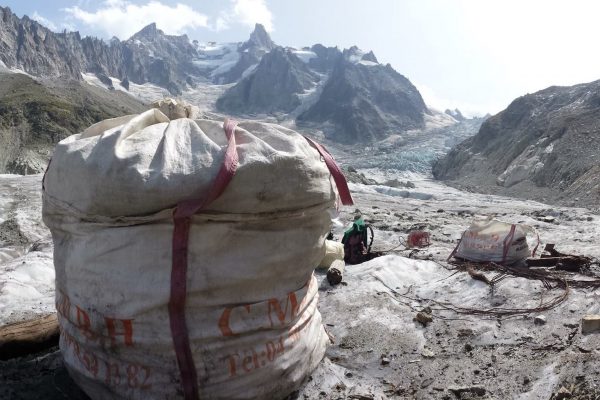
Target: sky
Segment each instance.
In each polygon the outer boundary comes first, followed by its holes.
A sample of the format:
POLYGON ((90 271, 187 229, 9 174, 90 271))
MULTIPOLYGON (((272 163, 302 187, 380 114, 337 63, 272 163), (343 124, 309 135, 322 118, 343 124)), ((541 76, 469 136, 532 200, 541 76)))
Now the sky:
POLYGON ((600 79, 600 54, 598 50, 600 2, 593 0, 349 0, 108 0, 0 0, 0 5, 9 7, 19 16, 27 15, 55 31, 76 30, 83 34, 109 39, 114 35, 123 40, 153 21, 167 34, 185 34, 200 41, 234 42, 246 40, 255 23, 262 23, 276 43, 285 46, 310 46, 316 43, 344 48, 356 45, 366 51, 373 50, 380 63, 389 63, 418 87, 427 105, 441 110, 459 108, 466 116, 498 113, 517 97, 555 85, 570 85, 600 79))

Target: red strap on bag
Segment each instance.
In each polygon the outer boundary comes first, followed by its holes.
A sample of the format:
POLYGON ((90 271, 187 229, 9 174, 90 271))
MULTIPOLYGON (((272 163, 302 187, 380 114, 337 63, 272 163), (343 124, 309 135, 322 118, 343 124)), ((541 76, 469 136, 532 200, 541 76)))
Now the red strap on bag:
POLYGON ((234 132, 237 122, 226 120, 224 124, 225 133, 228 139, 228 143, 223 163, 205 198, 200 200, 188 200, 180 202, 175 209, 173 214, 174 224, 172 247, 172 264, 170 294, 170 298, 168 306, 171 332, 184 392, 184 399, 189 400, 199 400, 198 378, 189 341, 189 335, 185 315, 185 306, 187 290, 187 277, 189 232, 192 216, 208 205, 222 194, 233 177, 238 166, 238 157, 234 132))
MULTIPOLYGON (((199 400, 199 390, 197 373, 190 346, 188 330, 185 315, 185 307, 187 291, 187 278, 189 233, 192 216, 196 213, 209 205, 223 193, 233 177, 238 165, 238 155, 236 147, 235 130, 237 123, 227 119, 223 125, 228 142, 223 163, 205 198, 201 199, 186 200, 179 203, 173 212, 174 228, 172 242, 172 263, 170 293, 170 299, 168 304, 170 327, 185 400, 199 400)), ((352 205, 353 203, 347 183, 341 171, 329 153, 322 146, 306 137, 309 142, 322 156, 338 188, 343 205, 352 205)))
POLYGON ((466 231, 464 231, 456 246, 455 247, 448 257, 446 261, 449 262, 451 259, 456 253, 466 233, 466 231))
POLYGON ((501 265, 505 265, 508 253, 508 252, 513 241, 516 229, 516 225, 512 224, 509 232, 503 242, 503 256, 501 265))
POLYGON ((321 145, 309 138, 305 136, 305 138, 319 153, 323 158, 330 173, 333 177, 335 182, 343 205, 353 205, 354 203, 349 189, 345 178, 342 172, 329 152, 321 145))

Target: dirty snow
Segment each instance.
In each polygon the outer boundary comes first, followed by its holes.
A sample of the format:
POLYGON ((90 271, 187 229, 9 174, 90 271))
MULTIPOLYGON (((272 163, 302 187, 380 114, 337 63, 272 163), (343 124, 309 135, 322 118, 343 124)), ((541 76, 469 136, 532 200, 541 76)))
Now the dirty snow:
MULTIPOLYGON (((506 278, 495 285, 494 289, 464 273, 454 273, 444 261, 475 214, 492 214, 503 220, 534 225, 539 232, 542 245, 555 242, 560 251, 599 257, 600 250, 594 240, 600 233, 600 218, 586 209, 555 207, 536 202, 459 191, 434 181, 411 174, 416 187, 407 192, 427 194, 429 199, 384 195, 374 188, 384 187, 350 184, 357 205, 343 210, 340 219, 350 221, 356 208, 375 226, 375 250, 398 250, 360 265, 347 266, 343 284, 332 288, 321 273, 320 310, 327 329, 335 338, 335 343, 328 349, 327 358, 300 393, 299 398, 368 398, 377 399, 400 398, 434 399, 457 398, 448 390, 459 387, 483 387, 486 391, 484 398, 549 399, 560 382, 573 381, 600 367, 600 335, 581 336, 579 325, 581 315, 600 313, 600 290, 572 290, 566 302, 544 313, 548 321, 544 326, 535 325, 532 318, 538 314, 502 320, 463 315, 441 309, 433 300, 470 308, 533 308, 563 293, 560 289, 545 291, 541 282, 519 278, 506 278), (411 229, 424 229, 431 233, 433 244, 420 253, 430 257, 433 261, 409 259, 402 243, 411 229), (432 307, 434 321, 425 328, 412 318, 426 305, 432 307), (535 215, 560 215, 555 224, 539 221, 535 215), (381 365, 384 355, 389 361, 389 365, 381 365)), ((341 237, 344 227, 336 227, 336 237, 341 237)), ((536 240, 529 237, 532 248, 536 240)), ((379 178, 371 173, 368 177, 379 178)))
POLYGON ((10 323, 54 312, 54 270, 52 256, 52 247, 50 235, 41 220, 41 176, 0 175, 0 326, 10 323))

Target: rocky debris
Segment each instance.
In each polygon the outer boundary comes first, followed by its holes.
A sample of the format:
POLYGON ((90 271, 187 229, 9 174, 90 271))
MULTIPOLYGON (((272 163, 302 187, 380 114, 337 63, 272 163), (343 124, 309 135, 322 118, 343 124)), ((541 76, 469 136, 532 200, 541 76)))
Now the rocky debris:
POLYGON ((600 398, 600 390, 597 384, 590 384, 585 375, 578 375, 571 379, 567 380, 558 385, 558 389, 554 392, 550 398, 550 400, 562 400, 567 399, 582 400, 595 399, 600 398))
POLYGON ((383 185, 392 187, 397 188, 402 188, 413 189, 415 188, 415 184, 409 181, 401 181, 397 179, 393 179, 387 181, 383 183, 383 185))
POLYGON ((474 335, 474 331, 472 329, 468 328, 460 328, 457 333, 458 337, 469 337, 474 335))
POLYGON ((572 397, 572 395, 571 391, 566 388, 564 386, 560 388, 553 397, 553 400, 560 400, 567 399, 572 397))
POLYGON ((425 358, 433 358, 435 357, 435 353, 429 349, 425 348, 421 351, 421 355, 425 358))
POLYGON ((433 321, 433 319, 430 308, 427 308, 422 311, 418 312, 415 317, 414 320, 418 322, 424 326, 426 326, 433 321))
POLYGON ((357 172, 357 170, 350 166, 351 167, 342 167, 342 170, 348 182, 357 183, 368 185, 376 185, 379 183, 373 179, 366 177, 363 173, 357 172))
POLYGON ((539 315, 534 318, 534 324, 539 325, 545 325, 547 321, 547 318, 543 315, 539 315))
POLYGON ((485 396, 486 392, 485 388, 478 386, 468 386, 464 387, 451 387, 447 389, 454 394, 458 399, 465 398, 462 396, 478 396, 480 397, 485 396))

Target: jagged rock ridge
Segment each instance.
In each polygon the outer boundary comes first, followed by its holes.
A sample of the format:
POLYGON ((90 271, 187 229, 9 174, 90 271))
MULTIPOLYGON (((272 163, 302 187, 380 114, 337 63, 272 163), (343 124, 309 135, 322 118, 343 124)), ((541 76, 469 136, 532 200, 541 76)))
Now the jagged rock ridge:
POLYGON ((275 46, 262 25, 257 25, 249 40, 239 45, 240 58, 236 65, 220 74, 211 74, 212 70, 199 68, 196 61, 202 58, 202 54, 193 44, 186 35, 176 36, 164 34, 153 22, 124 42, 114 38, 108 42, 96 38, 88 37, 81 38, 78 32, 55 33, 26 16, 19 18, 8 8, 0 7, 0 60, 9 68, 20 69, 34 76, 45 77, 60 77, 81 80, 81 74, 86 72, 95 74, 110 87, 109 76, 123 81, 141 84, 149 82, 165 88, 174 94, 181 94, 186 87, 193 87, 197 81, 212 81, 220 83, 229 83, 237 81, 248 68, 258 63, 261 57, 275 46))

